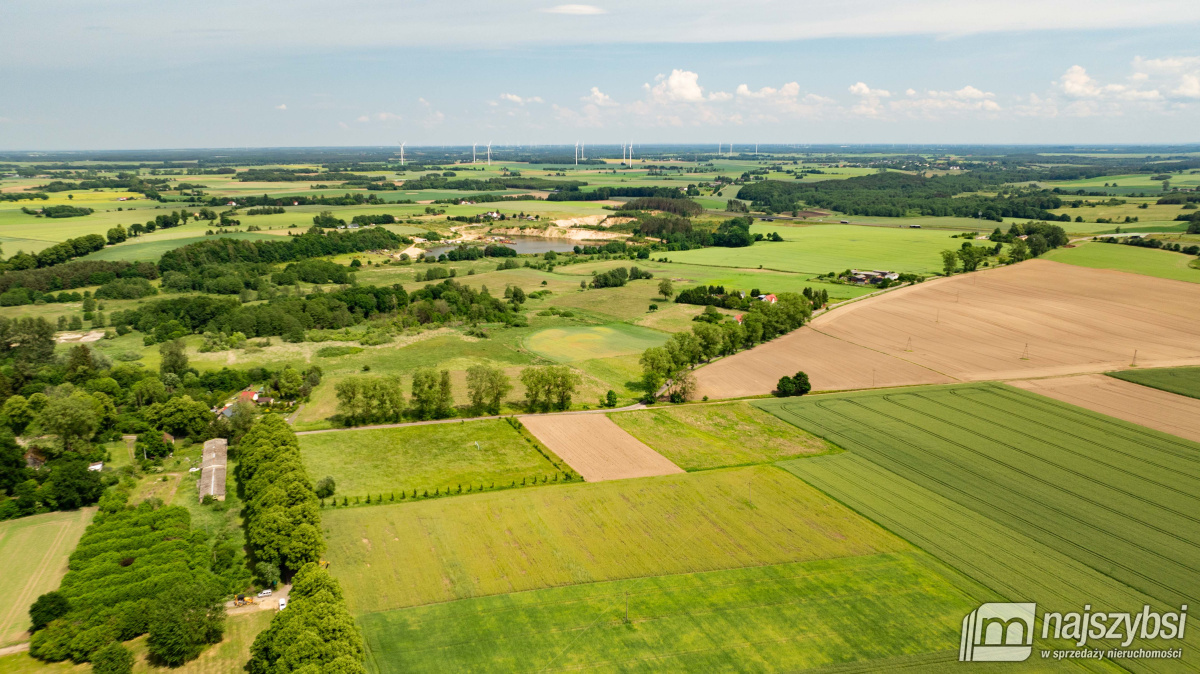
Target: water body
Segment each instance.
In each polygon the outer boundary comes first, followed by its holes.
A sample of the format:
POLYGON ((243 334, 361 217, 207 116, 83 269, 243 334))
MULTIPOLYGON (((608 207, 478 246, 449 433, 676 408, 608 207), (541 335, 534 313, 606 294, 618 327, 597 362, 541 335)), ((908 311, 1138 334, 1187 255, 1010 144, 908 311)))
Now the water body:
MULTIPOLYGON (((518 254, 541 254, 549 251, 562 252, 572 252, 575 245, 583 245, 579 242, 567 239, 524 236, 511 236, 510 239, 515 243, 507 244, 496 244, 515 249, 518 254)), ((458 247, 454 246, 436 246, 428 249, 428 254, 435 257, 458 247)), ((587 242, 591 245, 596 245, 596 242, 587 242)))

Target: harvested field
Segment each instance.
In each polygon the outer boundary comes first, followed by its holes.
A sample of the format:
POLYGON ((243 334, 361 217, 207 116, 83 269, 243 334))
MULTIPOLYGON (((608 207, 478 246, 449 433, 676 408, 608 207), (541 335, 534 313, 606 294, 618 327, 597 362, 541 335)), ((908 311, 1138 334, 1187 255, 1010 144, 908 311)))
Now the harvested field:
POLYGON ((697 396, 730 397, 770 393, 780 376, 800 370, 808 372, 815 390, 842 390, 869 386, 873 367, 876 386, 1041 377, 1129 368, 1136 349, 1139 366, 1200 365, 1200 285, 1032 259, 1021 264, 931 281, 871 298, 821 315, 808 327, 697 370, 697 396))
POLYGON ((56 589, 67 570, 67 558, 76 545, 95 512, 94 507, 81 510, 51 513, 11 520, 0 524, 0 569, 4 569, 5 583, 0 584, 0 648, 26 640, 30 623, 28 608, 41 594, 56 589))
POLYGON ((1200 400, 1163 391, 1099 374, 1008 382, 1012 385, 1064 402, 1191 440, 1200 442, 1200 400))
POLYGON ((589 482, 637 477, 683 473, 682 469, 620 428, 603 414, 571 414, 571 415, 525 416, 520 419, 529 431, 589 482))

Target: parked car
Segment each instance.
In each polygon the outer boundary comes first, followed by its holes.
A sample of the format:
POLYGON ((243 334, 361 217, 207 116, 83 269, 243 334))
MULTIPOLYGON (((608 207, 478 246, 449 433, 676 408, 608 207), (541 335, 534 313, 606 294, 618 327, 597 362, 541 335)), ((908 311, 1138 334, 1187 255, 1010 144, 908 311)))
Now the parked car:
POLYGON ((262 597, 272 596, 271 595, 273 590, 269 589, 265 589, 260 592, 259 592, 257 596, 261 598, 262 597))
POLYGON ((279 601, 279 610, 284 610, 287 606, 287 598, 281 598, 279 601))

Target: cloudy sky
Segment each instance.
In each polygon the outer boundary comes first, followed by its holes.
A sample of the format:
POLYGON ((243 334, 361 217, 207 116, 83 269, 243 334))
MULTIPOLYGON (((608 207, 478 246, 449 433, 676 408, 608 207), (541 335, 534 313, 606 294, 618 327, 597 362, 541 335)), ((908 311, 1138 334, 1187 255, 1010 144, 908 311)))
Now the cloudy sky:
POLYGON ((268 3, 255 0, 5 0, 0 25, 0 149, 94 149, 408 144, 651 143, 1184 143, 1200 141, 1200 3, 1195 0, 666 0, 594 0, 593 4, 480 0, 296 0, 268 3))

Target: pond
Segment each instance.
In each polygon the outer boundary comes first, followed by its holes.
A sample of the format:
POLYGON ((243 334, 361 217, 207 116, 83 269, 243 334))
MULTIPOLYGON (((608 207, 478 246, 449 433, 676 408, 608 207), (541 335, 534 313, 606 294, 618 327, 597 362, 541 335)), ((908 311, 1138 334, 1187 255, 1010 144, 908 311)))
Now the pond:
MULTIPOLYGON (((581 242, 569 239, 522 236, 511 236, 510 238, 514 243, 502 245, 515 249, 518 254, 541 254, 549 251, 562 252, 572 252, 575 245, 581 245, 581 242)), ((453 249, 458 246, 442 245, 427 249, 429 255, 436 257, 453 249)), ((587 242, 592 246, 597 242, 587 242)))

